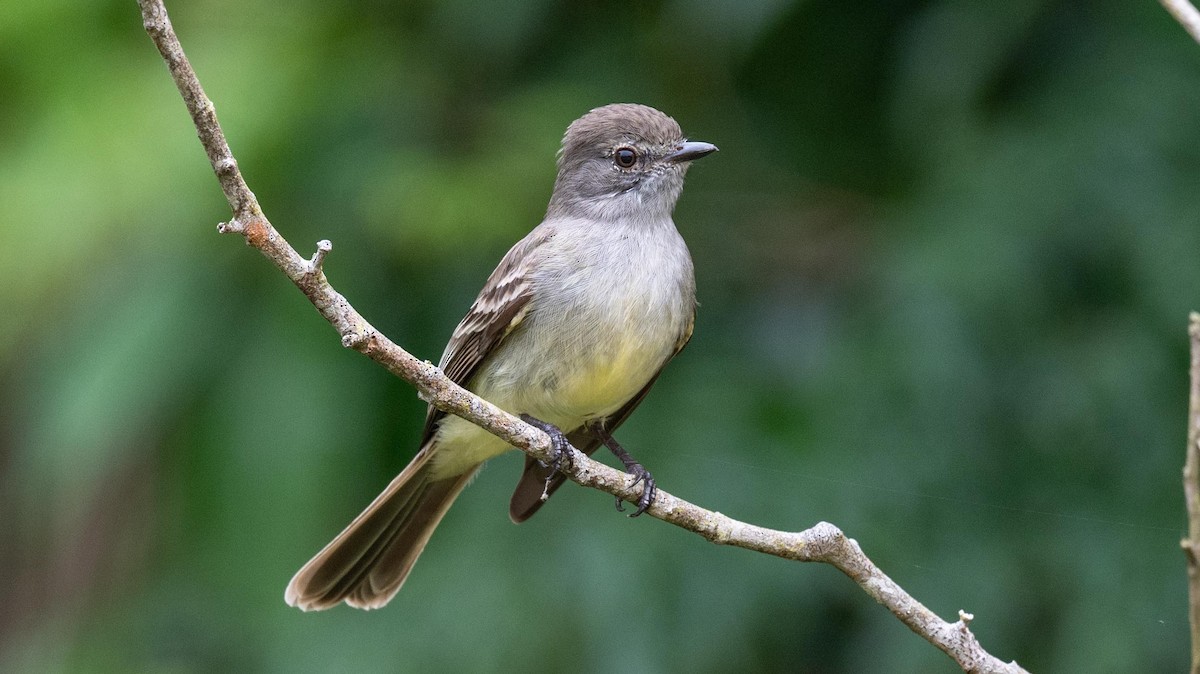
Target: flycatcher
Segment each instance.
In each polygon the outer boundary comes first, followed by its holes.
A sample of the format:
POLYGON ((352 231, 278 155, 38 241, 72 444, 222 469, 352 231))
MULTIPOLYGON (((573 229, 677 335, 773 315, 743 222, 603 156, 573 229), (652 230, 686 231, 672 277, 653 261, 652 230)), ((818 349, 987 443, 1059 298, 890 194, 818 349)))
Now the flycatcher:
MULTIPOLYGON (((559 448, 564 439, 589 455, 604 443, 644 486, 634 516, 644 511, 654 498, 654 478, 610 437, 640 403, 668 361, 683 348, 692 334, 696 304, 693 263, 671 217, 690 162, 718 150, 710 143, 687 141, 675 120, 653 108, 632 104, 616 104, 594 109, 568 126, 559 156, 557 178, 544 220, 504 256, 450 339, 439 365, 448 377, 487 400, 548 432, 559 448)), ((382 607, 397 593, 443 515, 485 461, 510 449, 504 441, 466 421, 429 408, 419 453, 367 508, 292 578, 285 595, 287 603, 305 610, 323 610, 343 602, 363 610, 382 607)), ((510 504, 510 518, 519 523, 533 515, 565 478, 554 469, 528 457, 510 504)))

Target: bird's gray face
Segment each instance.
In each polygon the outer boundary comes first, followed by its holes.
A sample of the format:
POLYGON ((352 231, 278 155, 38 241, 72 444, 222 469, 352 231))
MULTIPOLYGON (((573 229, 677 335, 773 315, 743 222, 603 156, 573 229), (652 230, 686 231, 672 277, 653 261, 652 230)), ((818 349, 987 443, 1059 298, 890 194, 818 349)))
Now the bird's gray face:
POLYGON ((594 110, 570 125, 564 139, 554 193, 550 205, 550 213, 604 220, 669 216, 681 192, 686 171, 691 161, 716 151, 716 147, 707 143, 685 140, 675 120, 654 109, 641 105, 616 104, 594 110))

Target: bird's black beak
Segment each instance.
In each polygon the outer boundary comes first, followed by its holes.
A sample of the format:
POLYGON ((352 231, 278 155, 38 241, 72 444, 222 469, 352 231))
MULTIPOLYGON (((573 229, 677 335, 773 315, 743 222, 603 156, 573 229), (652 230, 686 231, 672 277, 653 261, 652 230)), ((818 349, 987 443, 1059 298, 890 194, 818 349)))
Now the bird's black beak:
POLYGON ((688 141, 680 144, 675 150, 664 157, 664 161, 671 163, 680 163, 692 161, 703 157, 719 150, 715 145, 709 143, 696 141, 688 141))

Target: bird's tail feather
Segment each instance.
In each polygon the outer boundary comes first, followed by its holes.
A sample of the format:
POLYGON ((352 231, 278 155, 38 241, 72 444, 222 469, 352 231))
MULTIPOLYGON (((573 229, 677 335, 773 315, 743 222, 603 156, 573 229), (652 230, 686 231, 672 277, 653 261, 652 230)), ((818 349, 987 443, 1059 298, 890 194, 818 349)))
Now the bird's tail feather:
POLYGON ((285 593, 287 603, 306 611, 327 609, 343 601, 354 607, 366 609, 383 607, 397 593, 436 527, 453 502, 475 473, 475 468, 463 474, 442 479, 433 479, 429 460, 434 446, 428 444, 390 485, 331 542, 298 571, 289 584, 285 593))

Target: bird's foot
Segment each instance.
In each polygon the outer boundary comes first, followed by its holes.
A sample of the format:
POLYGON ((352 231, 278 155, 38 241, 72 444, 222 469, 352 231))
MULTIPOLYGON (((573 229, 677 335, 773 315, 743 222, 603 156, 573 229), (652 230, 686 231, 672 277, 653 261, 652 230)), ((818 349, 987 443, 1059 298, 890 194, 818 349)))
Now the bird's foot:
MULTIPOLYGON (((640 482, 643 486, 642 492, 637 501, 635 510, 628 517, 636 517, 644 513, 649 507, 653 501, 657 490, 656 482, 650 472, 637 462, 625 463, 626 471, 635 477, 629 488, 636 487, 640 482)), ((618 497, 616 501, 616 510, 623 512, 622 500, 618 497)))
POLYGON ((540 420, 528 414, 521 414, 520 419, 544 432, 549 436, 551 443, 551 458, 548 462, 539 460, 540 465, 552 469, 546 476, 544 490, 540 500, 544 501, 548 498, 551 484, 555 475, 561 472, 562 468, 570 465, 570 445, 565 435, 557 426, 540 420))
MULTIPOLYGON (((638 462, 616 441, 604 426, 602 422, 597 421, 589 425, 589 429, 602 441, 623 464, 627 472, 635 478, 629 488, 636 487, 639 483, 643 485, 642 492, 637 500, 635 511, 628 517, 636 517, 642 514, 649 508, 653 501, 657 490, 657 485, 651 473, 638 462)), ((616 497, 616 509, 621 512, 625 512, 621 497, 616 497)))

